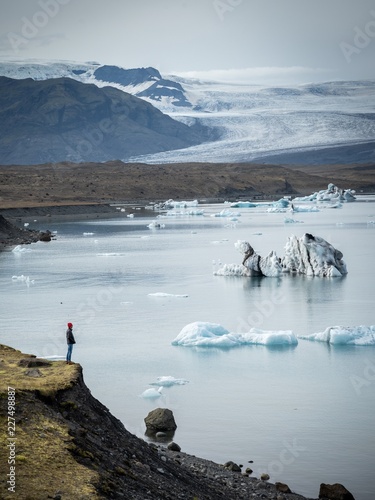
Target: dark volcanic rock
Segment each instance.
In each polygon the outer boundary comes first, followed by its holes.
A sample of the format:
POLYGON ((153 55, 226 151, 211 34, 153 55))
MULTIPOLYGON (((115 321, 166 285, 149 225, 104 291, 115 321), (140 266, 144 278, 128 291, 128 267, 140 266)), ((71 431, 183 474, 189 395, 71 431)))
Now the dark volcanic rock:
POLYGON ((0 250, 5 247, 9 246, 13 246, 21 244, 27 244, 39 241, 42 233, 38 231, 31 230, 20 228, 16 226, 11 223, 0 214, 0 250))
POLYGON ((160 408, 156 408, 150 412, 144 419, 148 433, 155 434, 160 431, 168 433, 173 432, 177 429, 177 426, 172 411, 168 409, 160 408))
POLYGON ((320 486, 319 499, 328 500, 355 500, 352 494, 342 485, 338 483, 332 484, 333 485, 322 483, 320 486))
POLYGON ((191 103, 187 99, 182 86, 177 82, 165 79, 160 75, 159 71, 152 67, 142 68, 126 69, 113 66, 104 65, 95 70, 94 75, 96 79, 106 82, 113 83, 117 83, 124 86, 135 86, 147 82, 151 82, 148 88, 135 94, 140 97, 147 97, 158 102, 164 97, 172 98, 172 103, 176 106, 192 107, 191 103))
POLYGON ((188 147, 203 142, 201 135, 184 124, 174 120, 143 100, 112 87, 99 88, 92 84, 85 84, 69 78, 63 78, 35 81, 31 79, 16 80, 0 76, 0 164, 33 164, 66 161, 106 161, 116 159, 127 159, 132 156, 188 147))
POLYGON ((135 68, 127 69, 109 65, 103 65, 95 70, 94 75, 96 79, 106 82, 117 83, 124 86, 137 85, 149 81, 157 81, 162 78, 158 70, 152 67, 142 68, 135 68))
POLYGON ((282 493, 291 493, 291 491, 288 485, 284 483, 278 482, 275 483, 275 484, 277 491, 281 492, 282 493))

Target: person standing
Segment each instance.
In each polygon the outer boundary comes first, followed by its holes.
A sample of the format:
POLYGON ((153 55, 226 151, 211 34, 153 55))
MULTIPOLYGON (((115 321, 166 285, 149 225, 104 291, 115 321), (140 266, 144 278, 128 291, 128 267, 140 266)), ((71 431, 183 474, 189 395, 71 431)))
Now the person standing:
POLYGON ((73 346, 76 342, 73 333, 72 328, 73 330, 73 324, 70 322, 67 324, 68 328, 66 332, 66 336, 68 348, 67 352, 66 361, 67 364, 72 364, 71 359, 72 352, 73 346))

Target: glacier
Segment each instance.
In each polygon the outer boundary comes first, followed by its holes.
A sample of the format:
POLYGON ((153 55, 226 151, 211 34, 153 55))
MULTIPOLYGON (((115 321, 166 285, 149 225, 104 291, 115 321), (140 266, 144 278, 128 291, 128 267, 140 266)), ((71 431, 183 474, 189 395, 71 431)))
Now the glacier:
MULTIPOLYGON (((183 149, 134 157, 128 160, 149 163, 208 162, 241 162, 256 161, 279 154, 308 153, 333 147, 337 148, 336 160, 346 163, 346 155, 339 152, 341 146, 359 146, 374 142, 375 132, 375 80, 357 81, 341 81, 299 84, 292 86, 274 86, 254 84, 238 84, 213 81, 205 81, 174 75, 161 75, 156 69, 148 79, 143 76, 145 68, 127 70, 140 77, 121 85, 118 80, 104 81, 98 78, 99 69, 106 67, 98 62, 83 63, 62 61, 19 61, 0 62, 0 75, 12 78, 31 78, 39 80, 49 78, 70 77, 84 83, 92 83, 100 87, 109 85, 142 98, 173 118, 193 127, 208 127, 212 132, 212 139, 204 144, 183 149), (165 92, 161 94, 151 90, 156 86, 165 86, 165 92), (179 92, 179 97, 170 92, 172 87, 179 92)), ((367 154, 372 151, 374 147, 367 147, 367 154)))

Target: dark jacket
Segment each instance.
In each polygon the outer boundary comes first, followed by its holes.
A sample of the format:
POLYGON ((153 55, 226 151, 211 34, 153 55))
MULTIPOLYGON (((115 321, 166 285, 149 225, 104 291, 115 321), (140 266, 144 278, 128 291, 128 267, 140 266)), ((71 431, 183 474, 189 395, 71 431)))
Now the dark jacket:
POLYGON ((74 337, 72 330, 73 329, 68 328, 66 332, 67 344, 74 344, 76 343, 74 337))

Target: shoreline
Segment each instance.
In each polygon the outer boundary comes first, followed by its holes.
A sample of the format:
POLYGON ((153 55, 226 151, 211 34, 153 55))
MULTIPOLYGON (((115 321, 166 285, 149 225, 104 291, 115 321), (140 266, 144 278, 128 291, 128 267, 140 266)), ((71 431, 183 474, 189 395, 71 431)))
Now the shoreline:
MULTIPOLYGON (((0 344, 1 364, 9 394, 9 386, 17 403, 16 435, 18 439, 14 454, 18 453, 18 443, 22 444, 22 460, 17 463, 15 490, 25 496, 38 493, 40 498, 58 498, 53 492, 59 491, 59 497, 74 498, 86 491, 84 498, 129 498, 136 500, 169 500, 195 498, 210 500, 247 500, 251 498, 283 500, 311 500, 311 498, 292 491, 287 484, 279 482, 271 483, 268 473, 254 478, 250 469, 230 461, 222 464, 183 452, 174 441, 161 443, 157 441, 148 442, 134 435, 98 400, 93 396, 84 381, 82 365, 75 363, 67 364, 63 361, 50 361, 0 344), (43 469, 45 480, 41 483, 35 475, 35 467, 43 469), (35 456, 36 449, 41 451, 35 456)), ((343 486, 337 483, 333 485, 317 484, 320 498, 336 500, 340 498, 354 500, 354 496, 343 486)), ((7 488, 6 479, 4 475, 0 480, 1 488, 7 488)), ((6 389, 2 388, 0 395, 6 399, 6 389)), ((12 493, 0 498, 11 499, 12 493)))
POLYGON ((62 205, 0 209, 0 252, 4 250, 10 249, 20 244, 29 244, 41 241, 50 241, 48 235, 53 238, 50 228, 28 229, 23 225, 32 223, 36 225, 40 223, 44 226, 48 223, 61 222, 80 221, 90 219, 124 218, 136 209, 138 214, 146 216, 155 212, 145 209, 144 204, 138 203, 121 204, 102 204, 62 205), (126 212, 115 209, 120 205, 126 212))

